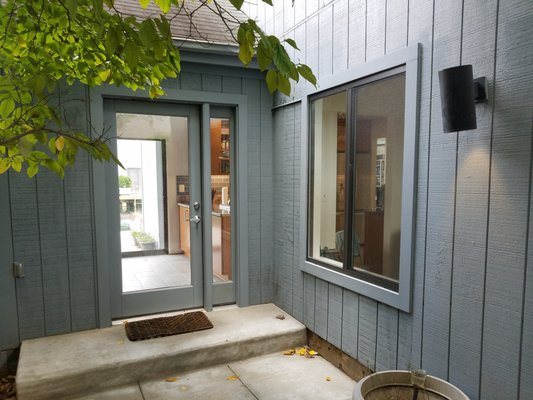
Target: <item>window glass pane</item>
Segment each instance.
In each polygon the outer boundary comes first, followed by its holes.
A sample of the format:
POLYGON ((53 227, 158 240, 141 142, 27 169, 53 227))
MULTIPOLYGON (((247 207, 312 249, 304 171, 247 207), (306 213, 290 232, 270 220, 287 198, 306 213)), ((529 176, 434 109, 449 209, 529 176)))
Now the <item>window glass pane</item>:
POLYGON ((231 190, 230 159, 230 119, 226 118, 210 118, 211 146, 211 186, 212 208, 212 242, 213 264, 213 283, 232 281, 231 242, 231 200, 230 196, 231 190))
POLYGON ((405 75, 400 75, 372 83, 356 89, 355 115, 355 171, 353 229, 353 267, 396 281, 399 277, 400 241, 402 197, 402 170, 403 164, 405 75))
POLYGON ((341 268, 344 257, 344 228, 345 162, 346 158, 345 153, 346 121, 347 97, 346 92, 343 92, 315 100, 312 104, 312 131, 310 177, 310 202, 311 206, 309 222, 310 241, 309 246, 309 256, 313 258, 341 268))

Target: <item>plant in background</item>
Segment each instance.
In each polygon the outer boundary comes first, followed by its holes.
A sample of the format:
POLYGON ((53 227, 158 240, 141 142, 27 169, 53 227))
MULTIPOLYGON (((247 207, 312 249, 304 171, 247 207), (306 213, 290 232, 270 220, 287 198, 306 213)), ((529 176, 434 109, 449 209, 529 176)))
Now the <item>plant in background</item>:
POLYGON ((131 188, 132 184, 132 180, 128 176, 120 175, 119 174, 118 180, 119 184, 119 188, 131 188))
MULTIPOLYGON (((193 0, 153 0, 163 12, 160 16, 139 21, 135 17, 122 15, 115 7, 115 0, 4 0, 0 5, 0 174, 10 170, 21 172, 24 166, 28 176, 32 178, 43 166, 63 177, 65 168, 73 164, 80 149, 89 153, 94 160, 120 162, 108 148, 106 132, 85 132, 70 126, 65 109, 68 99, 62 98, 60 88, 78 82, 91 87, 107 84, 126 87, 133 90, 146 90, 151 98, 165 95, 161 83, 164 79, 176 77, 180 71, 180 54, 171 35, 169 18, 164 15, 174 6, 176 13, 187 11, 183 4, 193 0)), ((207 7, 223 20, 239 45, 239 59, 247 66, 256 55, 260 69, 266 72, 266 83, 271 92, 278 90, 287 95, 291 92, 290 80, 298 81, 300 76, 315 85, 317 80, 308 66, 292 62, 284 47, 284 43, 297 49, 296 43, 291 39, 280 41, 277 37, 265 34, 253 20, 235 16, 216 0, 198 0, 195 7, 207 7), (236 35, 230 26, 238 27, 236 35)), ((244 0, 229 0, 236 10, 241 9, 244 0)), ((152 0, 139 0, 140 5, 146 8, 152 0)), ((271 0, 261 0, 271 6, 271 0)))

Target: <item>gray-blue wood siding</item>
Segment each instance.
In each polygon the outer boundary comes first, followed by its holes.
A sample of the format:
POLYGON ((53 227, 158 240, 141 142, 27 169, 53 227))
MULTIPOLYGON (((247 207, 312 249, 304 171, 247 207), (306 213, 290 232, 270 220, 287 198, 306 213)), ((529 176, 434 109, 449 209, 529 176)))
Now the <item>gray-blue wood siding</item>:
POLYGON ((296 86, 291 97, 276 96, 274 116, 274 286, 276 303, 322 337, 328 340, 373 370, 420 367, 457 385, 473 399, 529 399, 533 391, 533 282, 531 234, 533 230, 531 221, 533 103, 533 2, 525 0, 509 1, 488 0, 343 0, 314 2, 295 0, 294 6, 278 3, 271 12, 266 5, 252 8, 268 30, 274 28, 270 18, 296 22, 276 29, 275 33, 295 38, 300 49, 296 57, 312 66, 320 78, 416 43, 422 43, 417 178, 413 305, 412 314, 404 313, 299 271, 299 248, 305 245, 305 238, 299 238, 299 223, 306 209, 300 198, 300 170, 301 111, 299 103, 300 84, 296 86), (477 130, 442 134, 438 70, 460 64, 472 64, 475 76, 486 76, 489 83, 489 103, 477 106, 478 126, 477 130))
MULTIPOLYGON (((1 177, 0 206, 6 216, 2 222, 1 254, 3 282, 0 302, 6 306, 2 312, 11 323, 0 326, 0 349, 15 347, 19 340, 94 328, 99 325, 98 302, 107 300, 97 298, 97 279, 92 192, 91 160, 81 152, 74 167, 67 169, 64 181, 45 169, 31 180, 24 174, 11 173, 1 177), (12 261, 23 262, 26 276, 15 281, 12 272, 12 261)), ((241 127, 240 133, 248 136, 248 205, 249 265, 250 304, 267 303, 273 301, 272 224, 273 205, 272 198, 272 97, 260 75, 255 71, 238 68, 185 64, 178 79, 165 82, 166 87, 242 94, 248 96, 248 127, 241 127)), ((87 110, 86 88, 63 90, 62 97, 70 96, 75 100, 69 103, 66 118, 71 125, 87 131, 90 116, 87 110)))

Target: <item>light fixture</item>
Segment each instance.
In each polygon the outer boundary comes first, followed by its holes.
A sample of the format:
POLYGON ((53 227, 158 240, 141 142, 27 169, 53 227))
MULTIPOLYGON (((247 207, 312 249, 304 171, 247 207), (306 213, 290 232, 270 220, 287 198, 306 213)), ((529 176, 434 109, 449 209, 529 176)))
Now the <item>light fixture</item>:
POLYGON ((484 102, 487 100, 486 79, 485 77, 473 79, 473 74, 472 65, 464 65, 450 68, 439 71, 439 76, 441 100, 443 127, 444 132, 453 132, 474 129, 477 127, 476 118, 475 103, 484 102))

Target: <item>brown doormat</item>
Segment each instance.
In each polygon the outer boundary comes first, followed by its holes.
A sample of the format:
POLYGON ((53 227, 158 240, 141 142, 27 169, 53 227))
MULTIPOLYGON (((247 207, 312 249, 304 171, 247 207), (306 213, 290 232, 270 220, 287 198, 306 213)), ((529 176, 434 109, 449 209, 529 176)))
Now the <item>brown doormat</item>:
POLYGON ((151 319, 125 323, 126 334, 129 340, 133 341, 137 341, 150 339, 197 331, 209 329, 213 328, 213 325, 202 311, 197 311, 169 317, 162 317, 151 319))

